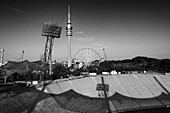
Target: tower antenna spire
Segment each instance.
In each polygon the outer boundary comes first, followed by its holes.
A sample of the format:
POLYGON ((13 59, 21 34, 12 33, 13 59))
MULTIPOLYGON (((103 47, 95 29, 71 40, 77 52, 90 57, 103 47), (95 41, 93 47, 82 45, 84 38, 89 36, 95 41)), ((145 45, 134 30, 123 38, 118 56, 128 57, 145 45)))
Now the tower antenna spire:
POLYGON ((68 10, 67 14, 68 12, 67 17, 68 15, 67 20, 66 32, 66 36, 68 37, 68 67, 71 67, 71 40, 72 32, 73 28, 71 24, 71 18, 70 7, 68 4, 68 10))
POLYGON ((72 24, 71 23, 70 12, 70 5, 68 5, 68 23, 72 24))

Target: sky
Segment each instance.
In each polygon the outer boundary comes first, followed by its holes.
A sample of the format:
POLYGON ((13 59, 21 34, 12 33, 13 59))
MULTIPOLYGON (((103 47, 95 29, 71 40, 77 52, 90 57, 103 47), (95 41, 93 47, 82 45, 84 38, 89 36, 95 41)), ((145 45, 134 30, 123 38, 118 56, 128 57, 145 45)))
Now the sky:
POLYGON ((61 37, 55 39, 54 43, 53 52, 53 60, 62 61, 66 61, 68 57, 68 40, 66 36, 67 12, 67 6, 70 5, 71 7, 71 21, 73 28, 73 36, 71 37, 72 53, 72 58, 75 56, 76 52, 82 48, 92 48, 98 52, 102 58, 104 57, 102 49, 104 48, 108 60, 116 60, 129 59, 133 58, 137 56, 144 56, 156 58, 161 59, 166 58, 170 58, 170 9, 168 1, 161 0, 157 1, 153 0, 102 0, 48 0, 44 1, 40 0, 0 0, 0 49, 5 48, 5 60, 17 60, 21 55, 21 53, 24 49, 24 59, 31 61, 39 60, 40 56, 44 53, 46 37, 41 35, 43 22, 44 23, 51 21, 51 23, 56 23, 62 27, 61 37))

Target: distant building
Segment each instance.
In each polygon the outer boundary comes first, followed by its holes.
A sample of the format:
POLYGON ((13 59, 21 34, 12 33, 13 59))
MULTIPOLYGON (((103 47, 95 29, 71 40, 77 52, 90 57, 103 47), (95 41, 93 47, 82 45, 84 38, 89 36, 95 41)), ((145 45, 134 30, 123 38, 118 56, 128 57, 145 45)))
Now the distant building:
POLYGON ((90 76, 96 76, 98 74, 94 73, 89 73, 90 76))
POLYGON ((102 72, 103 75, 107 75, 111 73, 108 72, 102 72))
POLYGON ((2 66, 8 63, 6 62, 2 62, 4 63, 0 63, 0 66, 2 66))
POLYGON ((132 74, 136 74, 140 72, 138 71, 132 71, 132 74))
POLYGON ((170 75, 170 73, 165 73, 165 75, 170 75))
POLYGON ((112 76, 113 74, 117 74, 116 70, 112 70, 114 71, 111 71, 112 76))

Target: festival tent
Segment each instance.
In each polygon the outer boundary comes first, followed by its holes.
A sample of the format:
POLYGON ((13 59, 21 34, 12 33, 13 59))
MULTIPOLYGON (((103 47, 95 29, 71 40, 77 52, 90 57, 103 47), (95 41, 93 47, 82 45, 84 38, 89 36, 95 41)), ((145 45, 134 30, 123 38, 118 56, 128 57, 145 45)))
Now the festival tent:
POLYGON ((26 61, 18 62, 8 61, 8 63, 2 67, 5 69, 13 70, 18 71, 22 71, 29 68, 31 70, 41 70, 41 68, 42 68, 40 63, 38 62, 39 63, 35 62, 29 62, 28 60, 24 60, 26 61))
MULTIPOLYGON (((8 63, 2 67, 0 69, 1 73, 6 73, 2 75, 5 75, 0 77, 4 79, 4 83, 6 83, 7 78, 10 77, 12 76, 10 75, 14 75, 16 79, 18 79, 22 76, 26 76, 32 74, 30 73, 34 72, 38 74, 39 74, 39 72, 43 71, 46 67, 45 68, 42 61, 29 62, 28 60, 24 60, 26 61, 20 62, 8 61, 8 63)), ((12 80, 13 80, 13 78, 9 78, 12 80)), ((31 77, 30 75, 29 77, 31 77)))

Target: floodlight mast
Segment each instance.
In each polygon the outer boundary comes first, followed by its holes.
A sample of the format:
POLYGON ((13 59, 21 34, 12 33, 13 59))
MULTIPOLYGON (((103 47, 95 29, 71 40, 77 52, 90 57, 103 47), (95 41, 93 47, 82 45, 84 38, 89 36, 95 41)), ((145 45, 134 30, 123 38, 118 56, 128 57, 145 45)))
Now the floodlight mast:
POLYGON ((4 49, 1 49, 1 59, 0 60, 1 60, 0 64, 1 62, 0 66, 2 66, 4 61, 3 62, 4 58, 4 49))
POLYGON ((52 73, 52 49, 54 41, 54 38, 53 38, 49 36, 47 36, 46 44, 44 54, 44 62, 48 64, 49 64, 49 75, 53 74, 52 73))
POLYGON ((24 59, 24 51, 23 49, 20 59, 21 63, 24 59))
POLYGON ((72 32, 73 28, 71 24, 71 19, 70 6, 68 6, 68 15, 67 22, 66 31, 66 35, 68 38, 68 67, 71 67, 71 40, 72 32))
POLYGON ((107 61, 107 58, 106 53, 104 48, 103 48, 104 60, 105 61, 107 61))
POLYGON ((54 42, 54 38, 60 38, 62 27, 57 25, 58 24, 53 24, 50 22, 48 23, 44 23, 42 32, 42 36, 46 36, 47 37, 45 45, 44 58, 44 62, 49 65, 49 70, 47 70, 49 75, 52 74, 52 50, 54 42))

